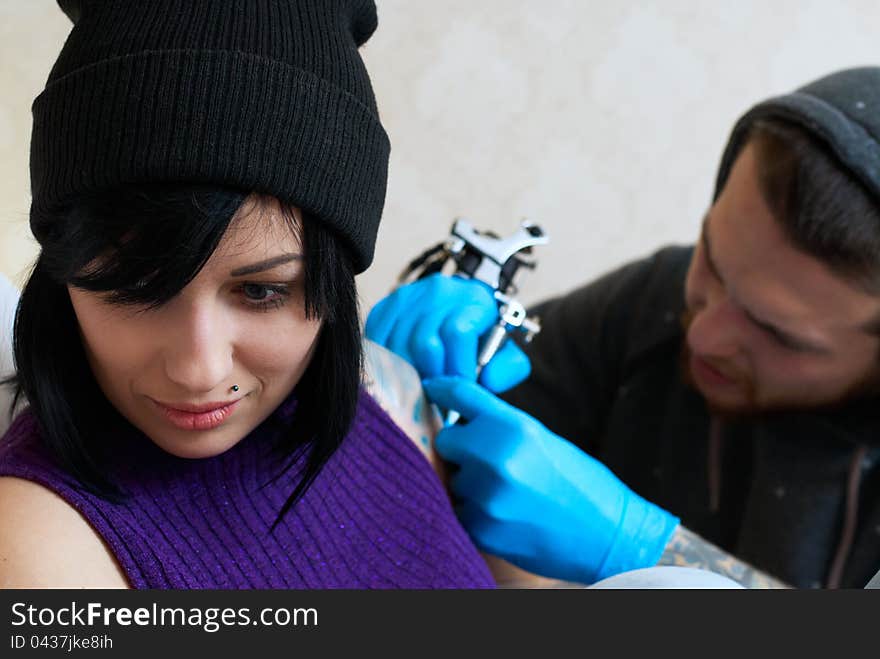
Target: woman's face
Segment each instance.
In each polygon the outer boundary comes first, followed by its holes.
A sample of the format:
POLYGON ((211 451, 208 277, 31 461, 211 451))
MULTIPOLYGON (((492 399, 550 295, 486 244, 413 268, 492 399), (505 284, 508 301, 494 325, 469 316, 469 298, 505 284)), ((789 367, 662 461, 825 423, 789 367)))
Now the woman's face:
POLYGON ((305 317, 302 245, 275 199, 251 196, 241 207, 213 255, 194 279, 174 298, 157 309, 109 304, 101 294, 68 287, 91 368, 102 391, 125 418, 167 452, 186 458, 210 457, 229 449, 262 422, 286 397, 302 375, 310 359, 320 327, 320 320, 305 317))

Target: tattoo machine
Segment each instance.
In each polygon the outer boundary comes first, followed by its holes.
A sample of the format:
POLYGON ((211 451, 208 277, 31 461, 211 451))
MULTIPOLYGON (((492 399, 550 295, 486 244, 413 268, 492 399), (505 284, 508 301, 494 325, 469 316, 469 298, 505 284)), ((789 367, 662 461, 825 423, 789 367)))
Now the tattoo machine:
MULTIPOLYGON (((477 363, 477 376, 513 332, 522 332, 524 341, 529 342, 541 330, 539 318, 528 315, 523 305, 514 297, 519 291, 514 279, 522 269, 535 269, 536 263, 532 256, 532 247, 545 244, 550 240, 539 226, 526 220, 513 235, 503 238, 491 232, 478 232, 468 220, 459 218, 453 223, 450 235, 447 239, 423 252, 406 267, 397 279, 400 286, 438 272, 481 281, 492 289, 499 308, 499 320, 481 343, 477 363)), ((448 426, 459 419, 457 412, 449 411, 444 419, 448 426)))

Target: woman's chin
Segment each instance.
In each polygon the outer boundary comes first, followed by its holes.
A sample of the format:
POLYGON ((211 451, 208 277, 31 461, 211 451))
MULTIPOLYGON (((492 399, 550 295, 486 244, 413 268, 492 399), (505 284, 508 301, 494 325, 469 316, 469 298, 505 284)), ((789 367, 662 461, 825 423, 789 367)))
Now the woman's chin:
POLYGON ((154 439, 153 443, 164 451, 179 458, 184 458, 190 460, 199 460, 205 458, 211 458, 226 452, 241 441, 242 436, 237 435, 229 438, 200 437, 194 440, 184 441, 159 442, 154 439))
POLYGON ((177 457, 187 459, 199 459, 210 458, 226 452, 242 440, 252 428, 246 428, 237 423, 231 423, 209 430, 183 430, 164 423, 156 423, 154 418, 147 423, 133 423, 154 445, 166 452, 177 457))

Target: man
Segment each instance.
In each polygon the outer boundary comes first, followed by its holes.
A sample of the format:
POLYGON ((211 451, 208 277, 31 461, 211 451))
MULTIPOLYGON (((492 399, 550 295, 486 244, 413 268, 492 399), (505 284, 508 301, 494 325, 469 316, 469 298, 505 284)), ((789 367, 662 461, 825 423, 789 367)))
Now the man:
POLYGON ((571 293, 536 307, 544 328, 523 355, 509 346, 479 375, 482 385, 500 392, 532 370, 530 377, 500 400, 473 382, 477 339, 494 320, 491 294, 478 282, 434 276, 399 290, 378 304, 367 322, 367 336, 408 358, 424 376, 428 393, 439 406, 458 410, 468 422, 442 430, 435 442, 441 456, 460 467, 450 482, 462 522, 480 546, 534 572, 586 582, 659 562, 689 563, 724 572, 749 585, 768 584, 752 566, 796 587, 863 587, 880 565, 880 67, 843 70, 754 107, 736 123, 720 165, 715 196, 695 248, 665 248, 571 293))

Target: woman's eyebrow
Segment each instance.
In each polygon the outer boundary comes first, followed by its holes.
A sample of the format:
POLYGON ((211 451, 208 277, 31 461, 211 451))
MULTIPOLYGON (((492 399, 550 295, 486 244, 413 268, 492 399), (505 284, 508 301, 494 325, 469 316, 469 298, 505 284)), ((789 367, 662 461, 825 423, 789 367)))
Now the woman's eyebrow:
POLYGON ((264 271, 288 262, 302 259, 302 254, 285 254, 250 265, 235 269, 230 272, 230 276, 234 277, 252 274, 264 271))

